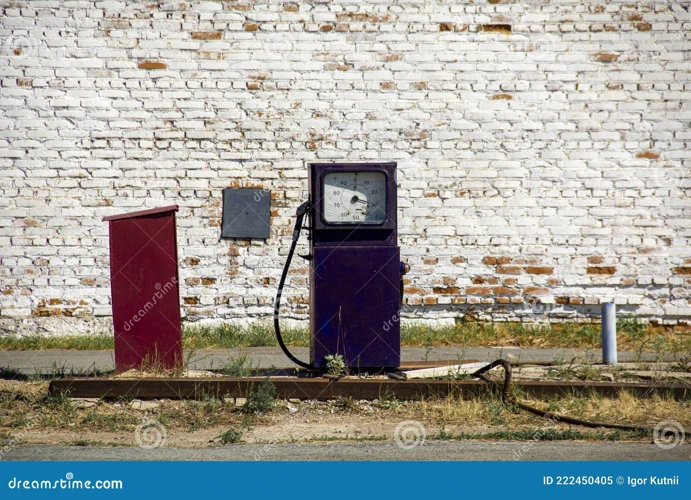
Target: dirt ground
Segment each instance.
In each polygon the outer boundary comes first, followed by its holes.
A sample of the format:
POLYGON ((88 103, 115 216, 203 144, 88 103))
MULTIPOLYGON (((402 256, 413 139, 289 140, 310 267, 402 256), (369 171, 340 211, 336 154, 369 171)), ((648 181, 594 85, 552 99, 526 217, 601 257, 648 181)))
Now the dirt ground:
MULTIPOLYGON (((141 401, 133 399, 109 400, 50 397, 47 392, 48 381, 32 382, 0 380, 0 445, 34 443, 79 446, 149 446, 204 447, 239 443, 267 443, 350 441, 390 441, 396 439, 425 439, 557 440, 587 440, 650 441, 652 436, 633 432, 581 428, 548 421, 506 405, 496 396, 485 396, 467 400, 455 398, 434 399, 426 401, 404 401, 385 399, 369 401, 344 398, 329 402, 263 399, 259 401, 232 398, 176 401, 170 400, 141 401)), ((562 396, 546 400, 521 399, 525 403, 563 415, 606 422, 642 425, 651 429, 661 422, 672 422, 691 430, 691 400, 677 401, 659 396, 642 400, 624 393, 616 398, 562 396)))

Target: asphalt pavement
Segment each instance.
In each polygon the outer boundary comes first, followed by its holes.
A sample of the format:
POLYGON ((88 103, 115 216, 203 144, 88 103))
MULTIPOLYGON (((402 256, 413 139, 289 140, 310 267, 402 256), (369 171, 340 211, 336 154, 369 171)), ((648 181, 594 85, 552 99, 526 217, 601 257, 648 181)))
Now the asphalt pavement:
MULTIPOLYGON (((422 347, 405 347, 401 349, 402 361, 445 360, 455 362, 460 359, 486 361, 502 358, 526 362, 567 362, 575 358, 589 362, 601 362, 601 351, 592 350, 551 348, 547 349, 529 349, 513 347, 471 347, 462 349, 457 347, 435 347, 430 350, 422 347)), ((79 374, 95 370, 106 371, 114 370, 113 351, 42 350, 40 351, 0 351, 0 367, 28 375, 45 374, 60 372, 79 374)), ((242 355, 248 356, 248 366, 256 368, 281 368, 293 366, 278 347, 251 347, 247 348, 201 350, 185 353, 188 369, 209 370, 222 368, 231 357, 242 355)), ((644 361, 654 361, 656 353, 618 352, 619 362, 633 361, 637 359, 644 361)), ((296 347, 290 349, 297 358, 307 361, 309 357, 308 348, 296 347)))
POLYGON ((686 444, 669 449, 663 449, 653 444, 638 443, 584 442, 490 442, 467 441, 426 441, 408 450, 392 442, 338 443, 316 444, 253 444, 222 446, 206 448, 167 448, 145 449, 133 447, 80 447, 37 445, 23 445, 7 451, 2 459, 14 461, 206 461, 251 461, 258 460, 281 461, 432 461, 666 461, 687 461, 691 459, 691 445, 686 444))

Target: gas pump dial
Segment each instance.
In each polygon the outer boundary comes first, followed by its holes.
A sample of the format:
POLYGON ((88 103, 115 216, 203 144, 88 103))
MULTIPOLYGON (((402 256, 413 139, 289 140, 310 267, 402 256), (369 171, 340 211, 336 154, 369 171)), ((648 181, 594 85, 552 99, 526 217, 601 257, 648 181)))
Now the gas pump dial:
POLYGON ((341 172, 333 171, 323 177, 323 213, 325 222, 340 224, 344 223, 381 224, 386 218, 386 176, 384 172, 368 171, 363 172, 353 171, 347 171, 341 172))

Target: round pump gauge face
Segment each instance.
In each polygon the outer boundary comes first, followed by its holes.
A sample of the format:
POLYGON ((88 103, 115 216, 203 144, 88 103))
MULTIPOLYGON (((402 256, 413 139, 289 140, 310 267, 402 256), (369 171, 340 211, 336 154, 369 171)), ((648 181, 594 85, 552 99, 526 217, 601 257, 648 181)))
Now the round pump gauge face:
POLYGON ((345 224, 383 224, 386 219, 386 194, 387 190, 386 176, 383 172, 371 171, 331 171, 323 177, 323 213, 324 221, 328 223, 345 224))

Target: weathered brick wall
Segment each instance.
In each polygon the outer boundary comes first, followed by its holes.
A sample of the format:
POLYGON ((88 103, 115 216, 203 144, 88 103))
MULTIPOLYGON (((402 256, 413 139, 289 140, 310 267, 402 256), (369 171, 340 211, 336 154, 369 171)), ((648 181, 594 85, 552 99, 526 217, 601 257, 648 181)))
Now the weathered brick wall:
MULTIPOLYGON (((267 318, 287 248, 294 209, 306 196, 306 163, 315 160, 391 160, 399 162, 400 242, 412 270, 406 289, 408 317, 451 318, 465 314, 505 320, 537 316, 587 318, 602 300, 614 299, 624 309, 658 321, 675 322, 691 319, 691 183, 691 16, 688 2, 479 2, 354 0, 293 2, 265 1, 2 1, 0 72, 0 322, 4 329, 68 331, 109 325, 108 241, 103 215, 176 203, 182 206, 178 215, 182 308, 187 319, 267 318), (222 187, 257 186, 272 190, 272 237, 267 242, 219 241, 222 187)), ((300 258, 290 283, 287 317, 306 318, 306 270, 300 258)))

